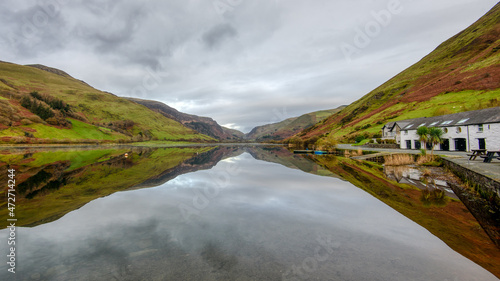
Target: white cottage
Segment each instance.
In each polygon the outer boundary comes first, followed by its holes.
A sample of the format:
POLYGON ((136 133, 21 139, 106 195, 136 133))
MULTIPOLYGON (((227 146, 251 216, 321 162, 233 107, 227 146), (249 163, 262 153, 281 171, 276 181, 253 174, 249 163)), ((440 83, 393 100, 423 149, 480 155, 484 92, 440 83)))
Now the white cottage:
POLYGON ((402 128, 409 124, 406 120, 401 120, 403 121, 397 121, 388 123, 382 127, 382 139, 395 139, 397 144, 400 144, 401 140, 401 128, 402 128))
MULTIPOLYGON (((500 107, 491 108, 433 117, 427 117, 398 121, 389 123, 382 129, 388 130, 386 126, 390 124, 392 127, 396 127, 394 123, 399 123, 400 132, 393 135, 396 140, 400 139, 400 149, 420 149, 423 144, 419 141, 419 137, 416 133, 419 126, 433 127, 439 127, 444 131, 443 138, 443 143, 434 147, 435 150, 454 151, 470 151, 474 149, 500 150, 500 107)), ((427 149, 431 149, 432 144, 427 144, 427 149)))

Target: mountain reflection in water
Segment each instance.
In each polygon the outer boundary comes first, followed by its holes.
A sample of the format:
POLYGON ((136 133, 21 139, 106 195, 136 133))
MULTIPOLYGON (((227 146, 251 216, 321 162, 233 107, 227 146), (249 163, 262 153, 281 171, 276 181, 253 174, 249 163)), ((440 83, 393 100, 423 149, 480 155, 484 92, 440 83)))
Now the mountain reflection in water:
MULTIPOLYGON (((5 153, 0 156, 3 177, 8 166, 16 168, 19 191, 18 212, 19 224, 32 227, 19 227, 18 266, 16 276, 18 280, 312 280, 497 280, 492 274, 451 249, 438 238, 370 194, 350 183, 354 181, 332 167, 326 168, 316 162, 326 158, 313 159, 293 154, 279 146, 221 146, 217 147, 155 148, 125 148, 97 150, 5 153)), ((346 170, 351 169, 351 175, 361 179, 354 166, 339 159, 329 161, 346 170)), ((0 265, 0 279, 9 278, 5 265, 0 265)), ((6 239, 9 231, 2 229, 0 239, 6 239)), ((6 243, 2 243, 0 250, 6 252, 6 243)), ((0 213, 4 222, 7 213, 0 213)))

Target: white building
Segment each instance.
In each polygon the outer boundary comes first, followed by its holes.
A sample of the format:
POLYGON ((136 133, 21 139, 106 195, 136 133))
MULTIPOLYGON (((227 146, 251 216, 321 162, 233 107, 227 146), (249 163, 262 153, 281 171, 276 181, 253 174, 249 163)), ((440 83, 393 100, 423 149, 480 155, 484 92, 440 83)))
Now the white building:
POLYGON ((401 120, 403 121, 397 121, 388 123, 382 127, 382 139, 395 139, 397 144, 400 144, 401 140, 401 128, 409 124, 406 120, 401 120))
MULTIPOLYGON (((384 129, 391 133, 395 129, 389 129, 389 127, 395 128, 399 127, 399 135, 395 130, 394 135, 394 139, 400 140, 400 149, 421 149, 422 145, 417 134, 417 128, 421 126, 441 128, 444 133, 442 137, 443 143, 435 146, 434 150, 469 151, 476 149, 500 150, 500 107, 491 108, 433 117, 427 117, 397 121, 386 124, 383 128, 382 133, 384 136, 384 129)), ((431 149, 432 144, 427 144, 427 149, 431 149)))

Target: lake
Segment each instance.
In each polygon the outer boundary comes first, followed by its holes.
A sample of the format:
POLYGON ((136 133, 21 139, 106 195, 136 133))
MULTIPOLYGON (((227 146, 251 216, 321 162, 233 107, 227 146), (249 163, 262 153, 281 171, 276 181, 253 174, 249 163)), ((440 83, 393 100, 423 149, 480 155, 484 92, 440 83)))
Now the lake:
MULTIPOLYGON (((217 147, 154 148, 125 147, 90 149, 39 149, 3 151, 0 155, 0 181, 8 182, 8 169, 16 168, 16 274, 8 272, 8 238, 6 200, 2 201, 0 217, 4 223, 0 236, 0 248, 4 261, 0 265, 0 280, 384 280, 468 280, 498 280, 493 274, 448 246, 442 239, 403 214, 388 203, 355 184, 362 178, 352 171, 353 181, 341 171, 349 171, 347 162, 338 158, 327 160, 340 170, 320 164, 328 158, 295 155, 280 146, 221 146, 217 147)), ((456 199, 449 199, 448 208, 461 208, 456 199)), ((410 192, 421 192, 417 188, 405 187, 410 192)), ((364 181, 368 188, 377 184, 364 181)), ((431 210, 447 206, 425 207, 431 210)))

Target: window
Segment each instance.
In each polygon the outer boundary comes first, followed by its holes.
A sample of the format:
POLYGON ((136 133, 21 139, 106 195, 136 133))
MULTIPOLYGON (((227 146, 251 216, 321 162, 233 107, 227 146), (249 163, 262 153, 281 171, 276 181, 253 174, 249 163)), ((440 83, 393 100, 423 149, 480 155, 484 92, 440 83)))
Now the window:
POLYGON ((439 121, 437 121, 430 124, 431 127, 437 125, 435 124, 439 123, 439 121))
POLYGON ((424 126, 426 123, 423 123, 418 126, 419 127, 424 126))
POLYGON ((408 131, 406 129, 404 132, 404 135, 408 135, 408 131))
POLYGON ((405 127, 407 129, 412 127, 414 125, 412 124, 408 125, 405 127))
POLYGON ((448 133, 448 128, 444 128, 443 131, 444 133, 448 133))
POLYGON ((462 129, 461 131, 461 127, 457 127, 456 129, 456 133, 461 133, 462 129))
POLYGON ((447 120, 449 121, 445 121, 441 123, 441 125, 445 125, 449 124, 453 122, 453 120, 447 120))
POLYGON ((461 124, 467 121, 468 120, 470 119, 469 118, 463 119, 456 123, 461 124))
POLYGON ((478 132, 483 132, 484 130, 483 124, 479 124, 478 127, 478 132))

